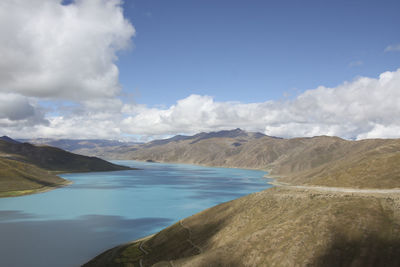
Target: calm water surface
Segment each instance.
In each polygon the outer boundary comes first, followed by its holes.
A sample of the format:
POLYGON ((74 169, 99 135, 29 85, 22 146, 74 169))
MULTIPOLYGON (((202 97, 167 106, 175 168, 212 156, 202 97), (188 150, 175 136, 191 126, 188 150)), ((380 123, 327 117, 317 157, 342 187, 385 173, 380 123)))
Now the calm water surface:
POLYGON ((70 174, 60 175, 75 184, 44 193, 14 198, 0 198, 0 266, 79 266, 106 249, 153 233, 183 218, 220 203, 270 187, 262 171, 224 168, 215 168, 176 164, 147 163, 132 161, 114 161, 119 164, 140 168, 142 170, 70 174))

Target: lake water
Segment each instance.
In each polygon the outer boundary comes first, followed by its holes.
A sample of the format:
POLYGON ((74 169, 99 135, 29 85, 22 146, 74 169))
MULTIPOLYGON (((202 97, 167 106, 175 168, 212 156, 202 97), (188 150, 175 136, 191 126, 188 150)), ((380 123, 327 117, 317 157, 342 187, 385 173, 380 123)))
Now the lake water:
POLYGON ((70 174, 60 175, 67 179, 73 181, 72 185, 44 193, 12 198, 0 198, 0 265, 10 267, 41 266, 79 266, 103 251, 117 245, 154 233, 175 222, 214 205, 254 192, 270 187, 263 171, 223 168, 215 168, 178 164, 147 163, 132 161, 115 161, 115 163, 140 168, 140 170, 70 174))

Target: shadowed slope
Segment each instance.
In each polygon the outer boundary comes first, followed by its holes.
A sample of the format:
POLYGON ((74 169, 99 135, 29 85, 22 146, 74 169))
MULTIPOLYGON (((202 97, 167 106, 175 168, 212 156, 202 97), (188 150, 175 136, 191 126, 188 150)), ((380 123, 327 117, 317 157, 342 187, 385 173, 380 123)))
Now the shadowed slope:
POLYGON ((54 171, 67 172, 102 171, 130 169, 127 167, 116 165, 98 158, 93 157, 89 157, 71 153, 58 148, 46 146, 35 146, 28 143, 13 143, 2 141, 0 139, 0 153, 4 156, 17 160, 33 164, 45 169, 54 171))
POLYGON ((54 175, 55 173, 68 172, 107 171, 132 169, 128 167, 116 165, 98 158, 83 156, 71 153, 57 148, 45 146, 39 147, 26 143, 20 143, 8 138, 1 138, 0 143, 0 196, 11 196, 32 193, 61 186, 70 183, 67 181, 54 175))
MULTIPOLYGON (((107 251, 89 262, 87 266, 152 266, 358 266, 400 266, 400 195, 391 191, 358 192, 320 191, 312 187, 305 189, 287 187, 270 189, 222 204, 197 214, 171 226, 151 237, 107 251)), ((348 141, 335 137, 325 137, 278 139, 265 136, 257 139, 211 138, 192 143, 185 140, 132 151, 131 157, 142 160, 151 159, 160 161, 190 163, 219 166, 269 169, 274 176, 279 175, 279 181, 300 185, 370 188, 400 188, 400 139, 348 141)))
POLYGON ((149 238, 113 249, 92 260, 87 266, 128 266, 142 262, 143 266, 226 266, 362 266, 397 266, 400 262, 400 215, 397 210, 400 204, 399 196, 378 195, 372 196, 358 194, 328 193, 330 194, 290 189, 274 188, 219 205, 183 220, 183 226, 177 223, 149 238), (141 243, 147 254, 138 249, 141 243))

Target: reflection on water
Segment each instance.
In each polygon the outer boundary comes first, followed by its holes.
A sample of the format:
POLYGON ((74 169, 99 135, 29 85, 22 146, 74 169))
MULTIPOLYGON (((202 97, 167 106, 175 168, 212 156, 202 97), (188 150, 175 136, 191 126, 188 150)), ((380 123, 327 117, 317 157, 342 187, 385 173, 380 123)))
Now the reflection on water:
POLYGON ((129 161, 118 161, 117 163, 138 167, 140 170, 95 173, 69 174, 61 175, 65 178, 74 181, 73 185, 44 193, 14 198, 0 199, 0 256, 2 266, 78 266, 108 248, 155 232, 183 218, 212 206, 253 192, 262 190, 270 186, 263 177, 264 172, 251 170, 220 168, 211 168, 188 165, 149 163, 129 161))
POLYGON ((150 231, 155 228, 159 228, 172 223, 172 220, 165 218, 151 218, 129 219, 118 216, 92 215, 88 215, 69 220, 56 220, 7 222, 1 222, 0 226, 1 244, 0 242, 1 266, 76 266, 87 261, 89 257, 99 252, 119 244, 122 240, 126 241, 126 236, 134 238, 150 231))

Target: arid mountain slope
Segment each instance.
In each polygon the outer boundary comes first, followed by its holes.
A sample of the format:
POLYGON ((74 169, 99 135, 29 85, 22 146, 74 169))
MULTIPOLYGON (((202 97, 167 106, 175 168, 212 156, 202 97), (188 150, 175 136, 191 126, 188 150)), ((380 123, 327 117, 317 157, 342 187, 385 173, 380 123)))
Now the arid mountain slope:
POLYGON ((292 173, 280 180, 295 184, 303 184, 329 186, 334 186, 358 188, 400 188, 400 139, 395 140, 366 140, 347 143, 350 146, 349 151, 346 150, 338 155, 342 155, 342 157, 327 162, 311 169, 296 173, 292 173))
POLYGON ((37 166, 51 171, 68 172, 102 171, 121 170, 129 168, 113 164, 98 158, 84 156, 68 152, 58 148, 47 146, 37 146, 27 143, 13 143, 0 140, 0 152, 3 158, 5 157, 33 164, 37 166))
POLYGON ((48 171, 37 167, 31 164, 15 160, 0 158, 0 197, 22 195, 50 189, 69 184, 68 181, 57 176, 48 171))
POLYGON ((378 194, 374 195, 337 193, 325 193, 293 189, 273 188, 216 206, 185 219, 165 229, 153 236, 112 249, 98 256, 85 266, 139 266, 140 261, 143 266, 350 266, 400 266, 400 200, 398 195, 378 194))
POLYGON ((167 162, 197 164, 212 166, 264 169, 269 171, 270 175, 277 177, 282 181, 298 184, 321 185, 344 187, 356 187, 389 188, 400 187, 400 170, 395 166, 400 166, 400 139, 375 139, 356 141, 349 141, 336 137, 321 136, 317 137, 285 139, 271 137, 255 133, 248 133, 236 128, 236 130, 213 133, 196 135, 191 137, 181 137, 155 141, 133 147, 115 148, 109 151, 103 151, 103 156, 108 158, 131 159, 144 161, 167 162))
POLYGON ((26 143, 19 143, 12 139, 3 137, 0 141, 0 196, 11 196, 37 192, 68 184, 68 181, 56 176, 55 173, 68 172, 105 171, 122 170, 130 168, 113 164, 98 158, 83 156, 71 153, 57 148, 46 146, 36 146, 26 143))
POLYGON ((295 185, 310 185, 305 190, 290 186, 273 188, 216 206, 179 222, 150 237, 117 247, 105 252, 89 262, 87 266, 159 266, 400 266, 400 193, 396 190, 372 190, 345 192, 341 190, 319 190, 316 185, 323 186, 357 188, 400 188, 400 139, 348 141, 335 137, 324 136, 309 138, 279 139, 266 136, 255 138, 243 137, 215 137, 199 140, 179 140, 149 147, 140 147, 125 154, 133 159, 202 164, 206 165, 266 169, 280 181, 295 185))
POLYGON ((281 181, 295 184, 320 185, 342 187, 377 188, 391 188, 400 187, 400 161, 400 139, 375 139, 356 141, 349 141, 336 137, 321 136, 309 138, 300 138, 286 139, 267 136, 260 133, 251 133, 236 129, 235 130, 206 133, 200 133, 193 136, 183 136, 179 135, 168 139, 158 140, 143 144, 115 146, 97 146, 79 147, 80 152, 89 155, 94 155, 110 159, 129 159, 145 161, 184 163, 214 166, 261 169, 269 171, 270 176, 278 177, 281 181))

